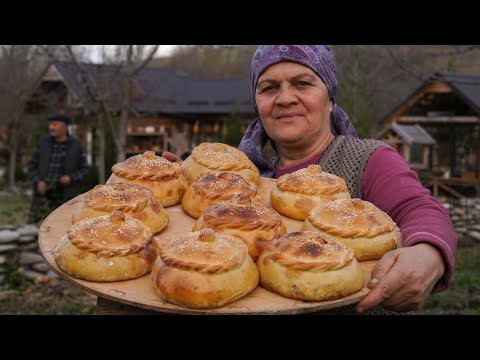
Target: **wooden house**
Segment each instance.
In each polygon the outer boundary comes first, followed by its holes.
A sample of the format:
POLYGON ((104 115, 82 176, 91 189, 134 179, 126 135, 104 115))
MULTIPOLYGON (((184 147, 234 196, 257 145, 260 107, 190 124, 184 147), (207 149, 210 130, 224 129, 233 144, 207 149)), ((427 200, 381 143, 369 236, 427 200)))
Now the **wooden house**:
POLYGON ((438 165, 438 153, 436 147, 436 142, 427 131, 418 124, 408 125, 393 123, 376 137, 390 145, 398 151, 410 165, 411 168, 416 170, 425 169, 432 170, 437 163, 438 165))
MULTIPOLYGON (((390 136, 391 141, 398 141, 398 138, 406 138, 402 134, 405 129, 410 129, 420 134, 420 128, 406 128, 405 126, 421 125, 437 143, 438 154, 431 153, 438 157, 432 161, 435 172, 443 178, 456 178, 465 180, 478 179, 480 174, 480 75, 466 74, 447 72, 440 72, 434 74, 412 93, 386 116, 380 120, 380 124, 386 129, 380 136, 390 136)), ((422 152, 423 162, 425 163, 426 152, 422 152)), ((411 160, 407 157, 407 161, 411 160)))
MULTIPOLYGON (((144 67, 136 74, 131 92, 131 113, 128 120, 127 137, 127 156, 150 150, 160 153, 166 150, 173 152, 180 156, 188 153, 201 142, 218 140, 227 118, 233 114, 240 117, 246 124, 254 118, 254 111, 252 106, 248 78, 204 79, 192 78, 183 72, 160 68, 144 67)), ((75 125, 73 131, 84 143, 90 154, 92 150, 92 138, 99 111, 99 105, 92 95, 92 91, 74 63, 68 62, 55 62, 44 77, 36 96, 41 93, 47 94, 50 102, 54 99, 54 108, 61 109, 73 117, 75 125)), ((125 79, 119 66, 112 65, 81 63, 80 65, 94 82, 100 96, 108 98, 108 107, 114 117, 119 115, 121 100, 120 89, 125 79)))

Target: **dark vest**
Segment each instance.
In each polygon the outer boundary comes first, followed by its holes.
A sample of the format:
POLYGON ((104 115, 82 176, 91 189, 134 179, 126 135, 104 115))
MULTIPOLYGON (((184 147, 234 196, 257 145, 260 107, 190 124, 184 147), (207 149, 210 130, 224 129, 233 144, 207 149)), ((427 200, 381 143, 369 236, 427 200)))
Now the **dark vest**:
POLYGON ((369 139, 360 139, 339 135, 332 141, 320 159, 319 164, 322 170, 336 175, 343 178, 346 182, 349 192, 353 198, 358 198, 363 199, 362 182, 363 176, 367 163, 374 151, 383 146, 390 146, 385 143, 377 140, 369 139))

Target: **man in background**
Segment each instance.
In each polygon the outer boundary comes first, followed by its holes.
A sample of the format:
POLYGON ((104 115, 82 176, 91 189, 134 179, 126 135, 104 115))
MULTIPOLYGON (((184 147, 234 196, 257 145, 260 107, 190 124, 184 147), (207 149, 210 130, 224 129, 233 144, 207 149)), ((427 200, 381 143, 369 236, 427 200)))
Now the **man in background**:
POLYGON ((48 129, 49 134, 41 139, 37 145, 28 164, 28 175, 33 184, 33 198, 28 223, 36 223, 43 220, 47 215, 60 205, 80 194, 80 184, 89 171, 84 148, 80 141, 69 134, 68 127, 72 122, 71 118, 63 114, 56 114, 48 117, 49 123, 48 129))

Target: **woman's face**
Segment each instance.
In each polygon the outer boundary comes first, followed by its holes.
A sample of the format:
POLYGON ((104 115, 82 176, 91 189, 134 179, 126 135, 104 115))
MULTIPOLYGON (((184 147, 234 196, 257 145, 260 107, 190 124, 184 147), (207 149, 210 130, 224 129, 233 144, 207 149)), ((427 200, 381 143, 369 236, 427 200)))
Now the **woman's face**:
POLYGON ((255 96, 257 108, 264 127, 268 135, 277 145, 292 146, 309 146, 330 134, 330 114, 332 110, 332 103, 326 86, 317 74, 308 67, 292 62, 282 62, 268 67, 260 76, 257 83, 255 96))

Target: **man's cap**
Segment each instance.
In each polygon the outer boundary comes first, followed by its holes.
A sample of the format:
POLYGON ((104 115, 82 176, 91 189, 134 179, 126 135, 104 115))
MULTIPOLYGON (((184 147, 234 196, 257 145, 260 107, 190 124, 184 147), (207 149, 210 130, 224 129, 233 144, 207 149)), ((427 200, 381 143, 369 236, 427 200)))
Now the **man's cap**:
POLYGON ((68 116, 64 114, 53 114, 55 115, 51 115, 48 117, 48 121, 61 121, 68 125, 72 124, 72 119, 68 116))

